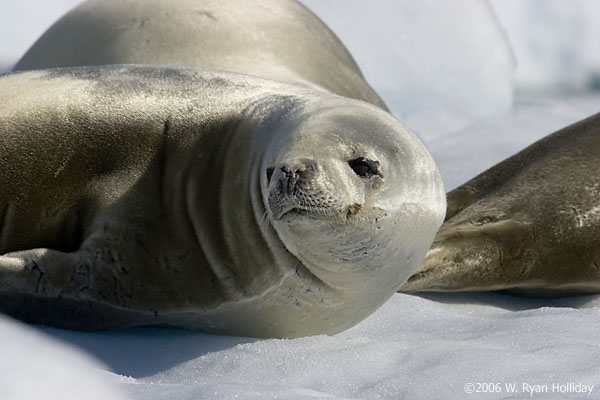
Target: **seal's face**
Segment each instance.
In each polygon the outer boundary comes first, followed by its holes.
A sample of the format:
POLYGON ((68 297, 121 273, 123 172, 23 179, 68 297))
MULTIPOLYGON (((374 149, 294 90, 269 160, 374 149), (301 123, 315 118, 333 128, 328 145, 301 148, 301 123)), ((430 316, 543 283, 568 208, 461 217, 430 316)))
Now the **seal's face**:
MULTIPOLYGON (((412 257, 419 240, 426 249, 417 251, 424 253, 442 219, 444 208, 444 194, 439 175, 430 155, 414 135, 398 121, 386 112, 360 104, 330 107, 323 110, 307 112, 280 130, 263 166, 262 191, 269 221, 289 251, 297 257, 322 279, 328 274, 316 270, 345 272, 372 269, 377 266, 397 264, 398 257, 412 257), (418 236, 407 239, 403 233, 415 220, 425 225, 428 237, 418 236)), ((410 268, 416 267, 417 260, 412 260, 410 268)), ((413 229, 421 232, 422 225, 413 229)), ((401 280, 409 277, 403 273, 401 280)))
POLYGON ((380 162, 361 156, 347 161, 347 166, 342 163, 337 163, 330 157, 321 160, 310 158, 296 159, 281 163, 276 167, 269 167, 266 171, 266 177, 269 185, 268 202, 268 207, 274 220, 291 222, 301 219, 311 219, 341 222, 352 218, 362 210, 365 200, 365 191, 380 186, 382 182, 382 175, 379 168, 380 162), (348 172, 348 166, 361 180, 353 178, 352 173, 348 172))
POLYGON ((274 223, 292 226, 310 221, 347 224, 359 219, 373 206, 373 194, 386 188, 386 169, 394 167, 394 158, 386 153, 394 149, 375 145, 377 139, 365 131, 364 121, 338 111, 327 110, 321 113, 302 118, 285 127, 278 141, 278 154, 264 172, 266 184, 266 202, 269 215, 274 223))

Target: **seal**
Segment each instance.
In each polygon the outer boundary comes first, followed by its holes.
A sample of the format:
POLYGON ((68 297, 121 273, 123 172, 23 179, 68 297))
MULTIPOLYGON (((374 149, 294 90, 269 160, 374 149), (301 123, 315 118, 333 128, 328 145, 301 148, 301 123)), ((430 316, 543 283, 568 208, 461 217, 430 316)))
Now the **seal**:
POLYGON ((469 291, 508 290, 514 293, 533 296, 558 296, 600 293, 600 176, 594 172, 600 170, 600 113, 545 137, 449 193, 446 219, 425 259, 416 272, 402 288, 403 292, 432 291, 469 291))
POLYGON ((385 104, 365 80, 351 55, 331 30, 314 14, 298 2, 291 0, 179 0, 175 2, 159 0, 89 0, 76 7, 51 26, 26 53, 16 65, 15 70, 26 70, 59 67, 120 64, 182 65, 235 72, 323 89, 347 97, 366 101, 385 109, 385 104))
POLYGON ((65 68, 13 73, 0 77, 0 310, 26 321, 84 330, 144 325, 169 325, 235 335, 266 337, 290 337, 339 332, 361 321, 395 293, 412 273, 428 249, 442 221, 445 208, 445 196, 440 175, 427 149, 401 122, 379 107, 319 90, 232 73, 177 67, 119 65, 65 68))

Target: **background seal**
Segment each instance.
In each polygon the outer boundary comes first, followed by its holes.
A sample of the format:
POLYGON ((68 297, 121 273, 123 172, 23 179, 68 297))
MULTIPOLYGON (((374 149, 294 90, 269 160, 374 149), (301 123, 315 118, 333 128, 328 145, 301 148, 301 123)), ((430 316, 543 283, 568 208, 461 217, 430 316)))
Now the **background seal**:
POLYGON ((353 58, 336 36, 320 19, 304 6, 294 0, 204 0, 200 1, 186 0, 169 1, 153 0, 89 0, 77 6, 51 26, 26 53, 15 66, 15 71, 58 67, 121 64, 142 64, 196 66, 211 69, 235 72, 286 82, 292 82, 323 89, 347 97, 363 100, 385 109, 384 102, 365 81, 353 58))
POLYGON ((582 295, 600 292, 600 177, 594 172, 600 170, 600 115, 596 115, 555 132, 481 174, 448 194, 448 207, 446 219, 423 263, 401 290, 406 292, 429 291, 480 291, 510 289, 514 293, 536 296, 582 295))

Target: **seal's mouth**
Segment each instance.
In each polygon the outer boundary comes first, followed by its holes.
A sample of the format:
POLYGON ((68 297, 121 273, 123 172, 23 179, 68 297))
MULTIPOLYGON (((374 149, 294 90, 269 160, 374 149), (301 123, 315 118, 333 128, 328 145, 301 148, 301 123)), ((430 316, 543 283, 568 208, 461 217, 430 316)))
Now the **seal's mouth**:
POLYGON ((313 211, 305 209, 298 207, 294 207, 280 214, 276 219, 280 221, 289 222, 300 220, 330 220, 334 216, 326 214, 323 210, 317 211, 313 211))
POLYGON ((317 177, 318 169, 315 163, 306 162, 299 164, 291 165, 284 165, 278 168, 272 167, 267 168, 265 173, 268 193, 266 204, 274 221, 283 221, 288 222, 301 220, 308 221, 324 221, 333 222, 346 221, 355 215, 363 208, 363 204, 355 203, 348 205, 339 204, 337 195, 329 185, 324 185, 317 177))
POLYGON ((323 218, 318 218, 318 214, 303 209, 297 208, 293 208, 287 211, 286 211, 279 215, 276 219, 281 221, 288 222, 294 221, 300 219, 321 219, 323 218))
POLYGON ((288 222, 295 221, 299 219, 322 220, 346 220, 359 213, 363 206, 355 202, 342 210, 333 212, 330 210, 319 210, 321 209, 310 210, 299 207, 293 207, 286 210, 275 217, 276 220, 288 222))

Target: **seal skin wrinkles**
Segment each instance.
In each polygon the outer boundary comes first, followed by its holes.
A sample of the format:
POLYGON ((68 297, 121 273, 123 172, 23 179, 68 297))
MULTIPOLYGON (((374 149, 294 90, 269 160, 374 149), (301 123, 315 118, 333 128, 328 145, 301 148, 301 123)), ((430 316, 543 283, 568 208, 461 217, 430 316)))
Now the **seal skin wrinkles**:
POLYGON ((168 325, 235 335, 290 337, 341 332, 361 321, 394 294, 416 268, 431 243, 445 213, 445 195, 438 170, 424 145, 388 111, 363 78, 351 57, 330 30, 304 7, 290 0, 226 1, 91 0, 83 3, 50 28, 16 66, 28 70, 0 76, 0 202, 0 310, 25 321, 86 330, 145 325, 168 325), (133 62, 139 65, 102 65, 133 62), (298 48, 290 51, 291 37, 298 48))

